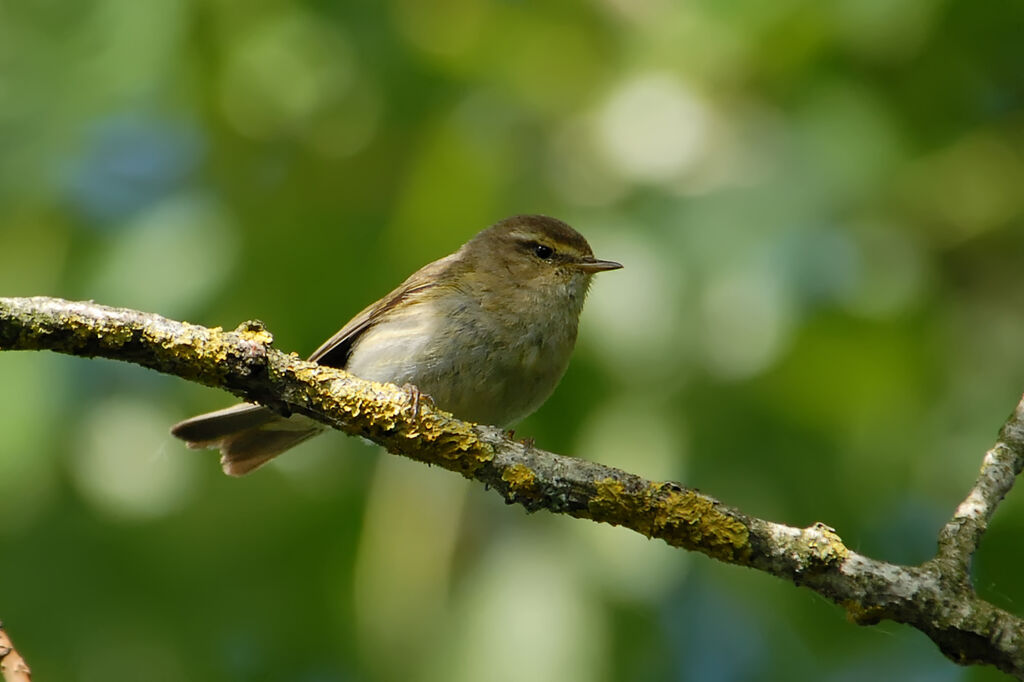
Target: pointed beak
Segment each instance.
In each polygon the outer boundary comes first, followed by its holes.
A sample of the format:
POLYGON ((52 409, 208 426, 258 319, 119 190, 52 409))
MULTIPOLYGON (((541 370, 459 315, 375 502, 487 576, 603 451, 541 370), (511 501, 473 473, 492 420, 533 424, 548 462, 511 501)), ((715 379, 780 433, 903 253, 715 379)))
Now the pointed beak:
POLYGON ((588 273, 594 273, 619 269, 623 268, 623 265, 617 262, 608 260, 599 260, 591 257, 583 260, 575 264, 578 269, 588 273))

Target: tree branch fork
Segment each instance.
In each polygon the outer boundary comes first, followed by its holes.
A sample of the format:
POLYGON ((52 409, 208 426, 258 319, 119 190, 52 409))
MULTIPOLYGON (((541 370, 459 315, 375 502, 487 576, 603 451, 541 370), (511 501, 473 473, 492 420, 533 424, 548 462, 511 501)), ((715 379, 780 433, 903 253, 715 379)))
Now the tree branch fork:
POLYGON ((447 469, 491 487, 509 503, 625 527, 678 548, 701 552, 722 562, 750 567, 809 588, 843 607, 851 621, 865 625, 887 620, 908 624, 929 636, 949 658, 960 664, 989 664, 1024 680, 1024 620, 976 596, 969 577, 971 559, 997 507, 1024 466, 1024 397, 1006 422, 995 445, 985 454, 977 481, 939 534, 937 555, 920 566, 904 566, 873 559, 850 550, 832 528, 820 523, 801 529, 750 516, 707 495, 672 482, 655 481, 586 460, 550 453, 510 439, 498 428, 464 422, 424 401, 414 408, 411 393, 396 386, 365 381, 338 369, 320 366, 272 348, 272 335, 258 322, 247 322, 231 331, 174 321, 149 313, 52 298, 0 298, 0 350, 48 350, 79 356, 122 360, 230 392, 246 400, 261 403, 284 414, 301 413, 341 431, 371 439, 392 453, 447 469))

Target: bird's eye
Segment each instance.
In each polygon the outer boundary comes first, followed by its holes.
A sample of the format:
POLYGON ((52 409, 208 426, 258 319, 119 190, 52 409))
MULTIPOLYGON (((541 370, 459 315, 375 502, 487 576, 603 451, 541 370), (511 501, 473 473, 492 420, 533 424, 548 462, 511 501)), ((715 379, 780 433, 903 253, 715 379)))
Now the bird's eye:
POLYGON ((545 260, 550 259, 554 252, 552 248, 548 246, 541 244, 536 244, 533 248, 534 254, 538 257, 545 260))

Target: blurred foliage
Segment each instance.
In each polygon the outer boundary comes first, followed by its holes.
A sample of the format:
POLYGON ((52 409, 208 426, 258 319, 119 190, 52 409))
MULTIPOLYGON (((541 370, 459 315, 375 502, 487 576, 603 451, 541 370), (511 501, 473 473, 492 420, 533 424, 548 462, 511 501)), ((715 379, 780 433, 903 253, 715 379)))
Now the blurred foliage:
MULTIPOLYGON (((223 327, 257 316, 268 324, 281 348, 307 353, 363 306, 498 218, 521 212, 549 212, 579 227, 599 255, 624 261, 626 270, 598 278, 585 313, 575 363, 549 404, 517 429, 543 447, 694 485, 746 510, 795 525, 827 521, 856 549, 893 561, 918 562, 930 556, 938 529, 972 482, 983 454, 1024 387, 1024 79, 1020 50, 1024 5, 1006 1, 671 2, 667 0, 362 2, 202 0, 17 0, 0 4, 0 293, 94 299, 223 327)), ((920 633, 891 624, 861 629, 845 622, 841 610, 808 593, 754 572, 716 565, 615 529, 503 507, 497 496, 337 434, 323 436, 245 480, 227 480, 210 453, 187 453, 166 431, 178 418, 230 403, 228 396, 129 366, 46 355, 0 353, 0 612, 40 680, 677 680, 822 679, 995 680, 998 673, 952 666, 920 633)), ((1017 490, 998 513, 977 560, 977 584, 988 599, 1021 613, 1020 550, 1024 504, 1017 490)))

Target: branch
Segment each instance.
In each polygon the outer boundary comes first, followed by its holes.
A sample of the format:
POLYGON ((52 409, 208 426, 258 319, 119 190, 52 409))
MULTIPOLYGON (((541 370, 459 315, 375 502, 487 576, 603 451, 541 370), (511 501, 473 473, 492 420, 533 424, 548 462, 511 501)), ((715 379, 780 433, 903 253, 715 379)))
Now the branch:
POLYGON ((311 363, 271 348, 272 337, 259 322, 248 322, 229 333, 135 311, 41 297, 0 299, 0 350, 51 350, 67 354, 123 360, 220 389, 286 414, 299 412, 344 432, 374 440, 390 452, 451 470, 495 489, 508 503, 623 526, 674 546, 703 553, 722 562, 751 567, 811 589, 842 606, 854 623, 873 624, 886 619, 910 625, 927 634, 948 657, 960 664, 983 663, 1024 679, 1024 621, 976 596, 968 578, 969 560, 993 512, 1024 465, 1024 399, 1004 427, 999 441, 986 457, 977 484, 942 532, 938 556, 919 566, 902 566, 866 557, 847 548, 834 530, 822 524, 800 529, 753 517, 700 492, 669 482, 653 481, 597 463, 546 452, 509 439, 497 428, 464 422, 426 403, 413 411, 410 395, 396 386, 360 380, 343 371, 311 363))
POLYGON ((1012 487, 1018 474, 1024 469, 1024 399, 1002 427, 997 444, 986 453, 978 479, 966 498, 958 507, 952 518, 941 531, 939 538, 939 559, 957 564, 956 568, 967 578, 971 560, 996 508, 1012 487))
POLYGON ((24 659, 14 647, 1 622, 0 623, 0 674, 5 682, 31 682, 31 671, 24 659))

